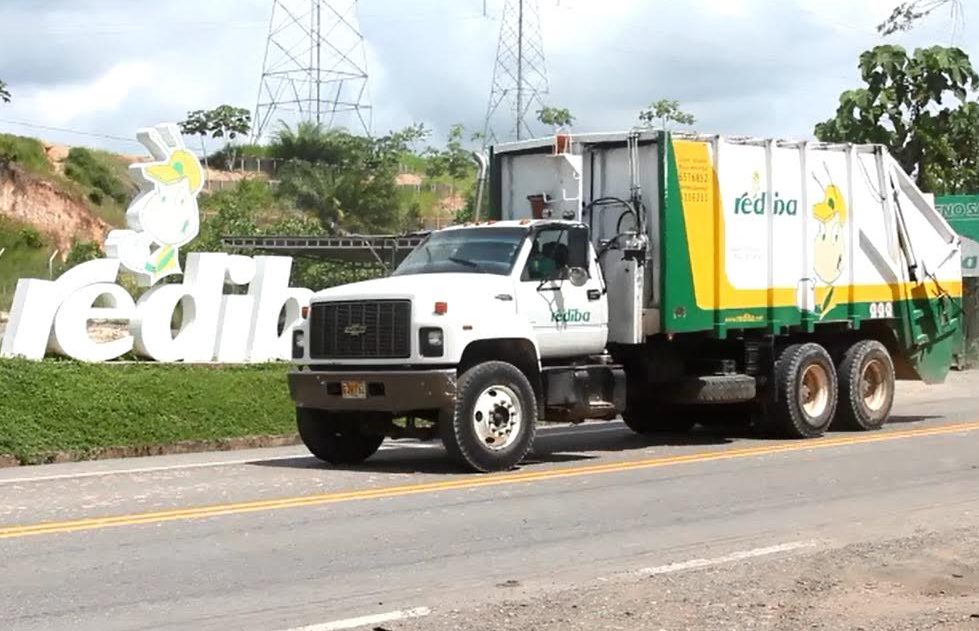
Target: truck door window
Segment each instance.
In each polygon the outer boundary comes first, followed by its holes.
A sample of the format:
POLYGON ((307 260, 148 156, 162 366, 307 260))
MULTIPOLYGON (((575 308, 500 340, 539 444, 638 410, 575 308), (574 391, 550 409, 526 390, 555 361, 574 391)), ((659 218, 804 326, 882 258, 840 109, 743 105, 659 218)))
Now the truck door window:
POLYGON ((539 281, 547 279, 562 279, 566 276, 568 267, 581 267, 588 270, 587 254, 588 238, 586 229, 577 227, 566 227, 544 228, 538 232, 532 244, 532 249, 521 279, 528 281, 539 281))

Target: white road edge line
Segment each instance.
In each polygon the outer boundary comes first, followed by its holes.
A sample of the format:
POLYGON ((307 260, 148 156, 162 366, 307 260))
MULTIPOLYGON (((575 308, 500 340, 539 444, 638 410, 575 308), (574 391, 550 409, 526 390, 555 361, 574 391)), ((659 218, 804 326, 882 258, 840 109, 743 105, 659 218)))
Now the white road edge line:
MULTIPOLYGON (((77 479, 115 475, 124 475, 209 468, 215 468, 245 464, 271 462, 300 459, 314 459, 312 455, 307 452, 303 452, 290 455, 271 457, 257 457, 214 461, 199 463, 192 463, 149 467, 74 473, 43 476, 27 476, 16 478, 0 478, 0 486, 18 483, 43 482, 60 480, 77 479)), ((409 443, 389 443, 381 446, 381 451, 388 451, 402 449, 431 449, 439 447, 435 444, 409 443)))
POLYGON ((334 621, 325 623, 293 628, 283 631, 340 631, 404 620, 429 616, 432 612, 427 606, 418 608, 392 612, 334 621))
POLYGON ((70 479, 78 479, 104 476, 149 473, 165 471, 184 470, 203 468, 228 466, 258 462, 270 462, 295 459, 305 457, 306 453, 292 455, 262 458, 256 457, 245 459, 223 460, 200 463, 191 463, 174 465, 124 469, 74 473, 32 477, 28 476, 17 478, 0 479, 0 486, 17 483, 39 482, 70 479))
POLYGON ((630 574, 642 576, 654 576, 678 572, 693 569, 697 569, 730 563, 765 556, 802 549, 816 547, 820 542, 811 540, 792 542, 766 547, 736 552, 723 556, 706 559, 696 559, 664 565, 639 569, 630 574))
MULTIPOLYGON (((210 461, 211 462, 181 464, 135 468, 37 476, 26 476, 14 478, 0 478, 0 486, 27 483, 90 478, 117 475, 127 475, 231 466, 246 464, 290 460, 301 458, 314 458, 304 450, 303 452, 290 455, 273 457, 257 457, 210 461)), ((557 436, 569 436, 621 430, 621 426, 613 427, 589 428, 573 429, 569 431, 544 431, 538 435, 544 437, 557 436)), ((387 442, 381 445, 380 451, 391 451, 405 449, 436 449, 442 445, 434 443, 409 443, 387 442)))

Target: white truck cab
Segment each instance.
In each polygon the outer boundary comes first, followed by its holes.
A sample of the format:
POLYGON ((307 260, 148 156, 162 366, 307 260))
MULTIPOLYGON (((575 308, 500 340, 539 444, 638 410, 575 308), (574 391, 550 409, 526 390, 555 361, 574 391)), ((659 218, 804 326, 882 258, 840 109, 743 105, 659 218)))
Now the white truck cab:
POLYGON ((491 470, 510 467, 524 457, 531 445, 537 416, 549 412, 565 421, 619 413, 624 395, 624 381, 603 358, 608 336, 608 309, 605 283, 586 226, 576 222, 547 220, 519 220, 460 225, 432 233, 389 277, 332 288, 313 295, 307 318, 294 334, 293 356, 300 369, 290 375, 291 390, 298 407, 300 434, 315 455, 336 464, 360 461, 372 454, 386 435, 433 435, 438 425, 450 451, 475 470, 491 470), (600 381, 608 386, 581 401, 581 393, 573 394, 575 368, 569 359, 583 366, 577 370, 607 373, 600 381), (408 417, 408 427, 401 431, 393 420, 408 417), (475 378, 465 378, 472 368, 483 364, 475 378), (464 416, 469 422, 451 423, 453 416, 464 416), (471 410, 456 409, 471 398, 471 410))

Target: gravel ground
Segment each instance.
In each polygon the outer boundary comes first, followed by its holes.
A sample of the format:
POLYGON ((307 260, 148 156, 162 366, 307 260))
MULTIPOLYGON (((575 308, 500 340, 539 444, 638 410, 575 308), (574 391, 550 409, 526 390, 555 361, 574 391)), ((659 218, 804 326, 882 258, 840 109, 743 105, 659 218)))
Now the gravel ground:
POLYGON ((931 629, 954 631, 979 631, 979 533, 972 529, 923 534, 884 543, 861 544, 806 554, 763 558, 710 568, 650 577, 611 581, 563 592, 506 601, 465 611, 436 611, 431 617, 379 627, 389 631, 498 630, 649 630, 653 631, 758 630, 923 631, 931 629))

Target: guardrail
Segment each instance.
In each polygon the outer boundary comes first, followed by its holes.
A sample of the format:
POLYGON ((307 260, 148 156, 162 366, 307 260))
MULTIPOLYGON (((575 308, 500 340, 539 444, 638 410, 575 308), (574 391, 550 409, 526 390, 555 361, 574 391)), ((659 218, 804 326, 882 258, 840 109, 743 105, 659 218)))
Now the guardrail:
POLYGON ((396 266, 423 241, 428 233, 416 233, 409 235, 357 235, 320 237, 298 236, 227 236, 221 238, 222 244, 229 249, 275 253, 296 256, 307 256, 340 262, 368 264, 377 263, 383 266, 392 268, 396 266))

